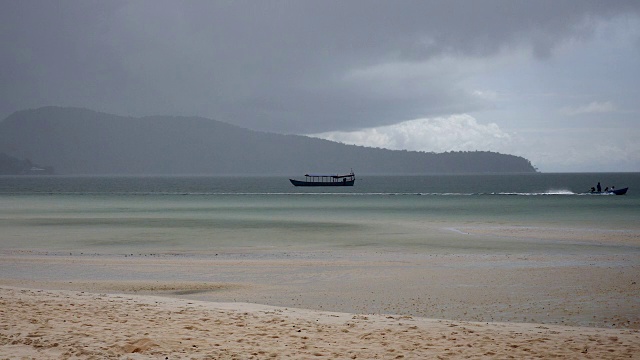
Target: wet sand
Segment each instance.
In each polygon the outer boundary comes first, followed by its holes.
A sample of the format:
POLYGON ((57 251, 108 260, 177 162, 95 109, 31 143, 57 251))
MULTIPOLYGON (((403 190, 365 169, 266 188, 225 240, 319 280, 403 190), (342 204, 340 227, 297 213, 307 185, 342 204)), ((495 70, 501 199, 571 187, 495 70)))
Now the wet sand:
POLYGON ((640 358, 640 269, 639 238, 634 231, 594 231, 513 227, 461 227, 441 229, 449 247, 430 253, 371 246, 356 249, 324 250, 227 248, 212 254, 160 253, 121 254, 62 252, 39 250, 4 250, 0 252, 0 359, 36 358, 215 359, 314 358, 536 358, 640 358), (457 251, 454 242, 469 235, 481 238, 504 250, 491 252, 466 247, 457 251))

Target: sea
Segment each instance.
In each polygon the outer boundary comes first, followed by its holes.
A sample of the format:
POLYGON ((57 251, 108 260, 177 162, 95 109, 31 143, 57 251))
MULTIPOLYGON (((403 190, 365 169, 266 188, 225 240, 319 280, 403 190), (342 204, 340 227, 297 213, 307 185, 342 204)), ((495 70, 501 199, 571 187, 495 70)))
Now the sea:
MULTIPOLYGON (((508 228, 585 230, 592 232, 628 232, 634 236, 640 229, 640 173, 537 173, 501 175, 447 175, 401 176, 358 175, 354 187, 293 187, 286 176, 0 176, 0 251, 30 251, 66 254, 178 254, 193 256, 213 256, 226 253, 274 254, 284 251, 341 251, 376 250, 420 253, 455 252, 497 253, 514 250, 513 241, 484 241, 479 238, 460 236, 472 228, 508 228), (625 196, 594 195, 587 192, 599 182, 602 187, 630 188, 625 196)), ((578 251, 551 241, 534 244, 528 251, 578 251)), ((636 245, 625 249, 606 249, 602 251, 640 251, 636 245)))

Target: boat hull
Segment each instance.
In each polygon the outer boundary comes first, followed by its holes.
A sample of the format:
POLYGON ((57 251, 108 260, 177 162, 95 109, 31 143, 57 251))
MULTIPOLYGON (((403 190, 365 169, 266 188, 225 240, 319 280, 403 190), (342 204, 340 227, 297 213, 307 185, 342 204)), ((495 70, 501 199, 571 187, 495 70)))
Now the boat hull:
POLYGON ((340 181, 328 182, 304 181, 302 181, 293 179, 289 179, 291 183, 295 186, 311 187, 342 186, 353 186, 355 181, 355 180, 340 181))
POLYGON ((627 193, 628 189, 628 187, 624 188, 599 192, 590 192, 587 194, 600 195, 608 195, 612 194, 617 195, 624 195, 627 193))
POLYGON ((627 193, 628 187, 626 188, 611 190, 609 192, 614 194, 617 195, 623 195, 627 193))

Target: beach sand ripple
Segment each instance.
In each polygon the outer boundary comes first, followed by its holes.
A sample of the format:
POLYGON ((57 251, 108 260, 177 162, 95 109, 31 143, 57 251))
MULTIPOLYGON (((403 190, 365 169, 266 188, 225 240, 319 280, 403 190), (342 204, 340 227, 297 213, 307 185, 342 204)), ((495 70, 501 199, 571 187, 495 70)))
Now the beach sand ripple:
POLYGON ((36 358, 41 359, 260 359, 278 358, 313 359, 370 359, 539 358, 609 359, 640 358, 640 331, 631 329, 611 329, 516 323, 486 323, 440 320, 403 316, 349 314, 267 306, 244 303, 219 303, 134 295, 123 295, 0 287, 0 359, 36 358))

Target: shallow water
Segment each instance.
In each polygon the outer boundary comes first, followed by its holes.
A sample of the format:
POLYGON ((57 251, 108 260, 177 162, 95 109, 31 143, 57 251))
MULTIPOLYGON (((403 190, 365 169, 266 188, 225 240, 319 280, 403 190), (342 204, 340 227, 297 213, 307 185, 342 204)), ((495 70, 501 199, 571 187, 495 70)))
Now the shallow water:
POLYGON ((0 177, 0 198, 1 250, 24 249, 67 252, 77 251, 110 254, 145 252, 158 253, 217 253, 232 249, 313 249, 384 248, 390 250, 432 253, 440 251, 473 252, 490 252, 513 251, 524 243, 535 244, 538 250, 558 251, 568 245, 540 239, 521 239, 510 241, 496 237, 470 237, 464 228, 483 227, 535 227, 543 229, 580 229, 584 231, 635 232, 640 229, 640 195, 640 174, 551 174, 440 176, 359 176, 354 187, 336 188, 297 188, 290 185, 286 177, 68 177, 0 177), (597 178, 632 188, 626 196, 586 195, 580 191, 591 186, 597 178))
POLYGON ((576 325, 639 328, 637 278, 640 255, 640 174, 553 174, 464 176, 358 177, 353 188, 294 188, 285 177, 0 177, 0 282, 6 285, 76 289, 80 291, 142 292, 214 301, 242 301, 283 306, 363 313, 389 313, 477 321, 521 321, 576 325), (582 192, 599 181, 631 188, 626 196, 586 195, 582 192), (198 286, 218 288, 222 283, 226 291, 200 291, 198 286), (158 290, 159 284, 175 290, 170 292, 158 290))

